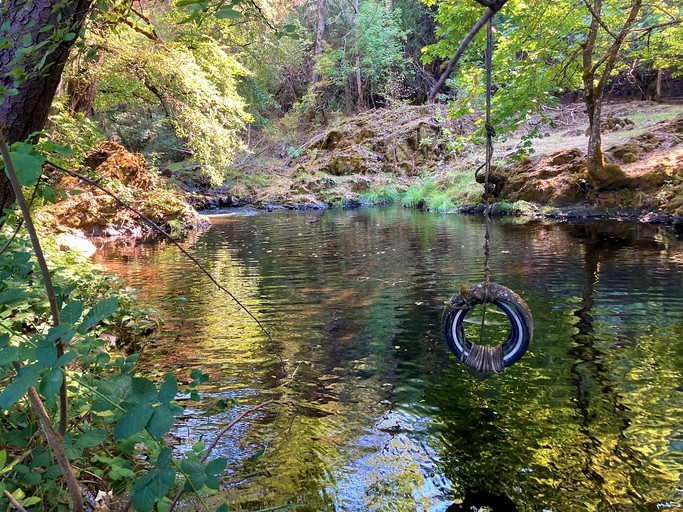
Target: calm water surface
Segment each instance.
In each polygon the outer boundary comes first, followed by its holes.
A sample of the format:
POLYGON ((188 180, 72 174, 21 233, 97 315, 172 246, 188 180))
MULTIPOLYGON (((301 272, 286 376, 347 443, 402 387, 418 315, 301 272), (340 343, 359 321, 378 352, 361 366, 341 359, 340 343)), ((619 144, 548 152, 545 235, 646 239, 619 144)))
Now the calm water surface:
POLYGON ((683 242, 667 230, 627 223, 576 224, 498 220, 492 228, 492 278, 520 293, 532 309, 536 329, 529 353, 503 374, 481 376, 470 373, 448 351, 440 333, 441 304, 463 285, 483 280, 482 219, 389 208, 315 213, 280 212, 212 217, 213 227, 187 243, 188 249, 260 319, 273 336, 272 343, 247 316, 174 249, 165 245, 113 249, 103 253, 104 263, 141 291, 142 299, 162 312, 167 322, 142 355, 142 371, 152 375, 173 371, 181 381, 196 367, 212 375, 200 403, 192 403, 182 427, 175 432, 180 452, 201 438, 210 441, 219 428, 250 407, 269 399, 287 400, 295 406, 266 408, 248 417, 221 439, 216 452, 230 460, 219 502, 228 501, 231 510, 254 510, 296 504, 303 510, 444 512, 451 504, 491 505, 494 495, 504 503, 493 510, 539 511, 683 510, 683 242), (215 408, 219 400, 237 401, 225 411, 215 408))

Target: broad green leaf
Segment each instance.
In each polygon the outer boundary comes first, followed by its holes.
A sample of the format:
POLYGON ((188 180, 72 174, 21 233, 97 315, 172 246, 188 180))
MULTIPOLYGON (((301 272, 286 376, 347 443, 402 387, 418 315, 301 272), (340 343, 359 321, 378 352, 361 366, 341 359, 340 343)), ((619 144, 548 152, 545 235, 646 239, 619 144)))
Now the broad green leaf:
POLYGON ((142 430, 147 424, 155 410, 147 403, 143 403, 135 406, 126 412, 123 416, 117 423, 114 429, 113 435, 115 440, 124 439, 142 430))
POLYGON ((18 289, 10 289, 0 294, 0 304, 8 304, 13 302, 17 302, 24 299, 28 296, 25 291, 18 289))
POLYGON ((6 462, 6 458, 7 454, 6 455, 6 450, 1 450, 0 453, 0 472, 4 467, 6 462))
POLYGON ((158 400, 163 403, 167 403, 174 399, 178 391, 178 385, 175 376, 171 373, 167 373, 161 386, 159 392, 159 396, 158 400))
POLYGON ((65 353, 55 362, 54 366, 57 367, 61 367, 67 365, 77 357, 77 353, 73 351, 70 351, 65 353))
POLYGON ((118 404, 126 395, 130 393, 131 385, 131 378, 126 375, 111 381, 101 381, 97 386, 97 391, 102 397, 96 398, 93 402, 92 411, 97 412, 109 411, 114 408, 114 404, 118 404))
POLYGON ((227 459, 223 458, 217 458, 210 461, 207 465, 206 469, 206 473, 210 475, 218 475, 224 472, 227 466, 227 459))
POLYGON ((5 334, 0 334, 0 348, 4 348, 5 347, 9 344, 10 338, 9 334, 3 333, 5 334))
POLYGON ((215 17, 219 19, 239 19, 243 17, 242 13, 230 7, 224 6, 215 12, 215 17))
POLYGON ((37 373, 31 372, 16 377, 4 390, 0 395, 0 408, 7 409, 24 396, 30 387, 36 384, 38 377, 37 373))
POLYGON ((182 407, 172 404, 168 404, 153 408, 153 413, 147 425, 148 432, 156 439, 159 440, 170 431, 176 417, 181 415, 183 411, 182 407))
POLYGON ((92 307, 90 311, 86 315, 78 329, 79 333, 83 334, 92 328, 106 318, 114 314, 118 307, 118 299, 115 297, 110 297, 102 300, 92 307))
POLYGON ((59 326, 52 326, 48 332, 46 339, 51 342, 56 342, 59 338, 65 343, 69 343, 75 334, 70 325, 65 325, 60 324, 59 326))
POLYGON ((175 481, 176 476, 174 471, 168 467, 163 469, 150 472, 145 475, 136 482, 133 493, 133 502, 136 511, 146 512, 151 509, 157 499, 162 499, 168 492, 175 481))
POLYGON ((101 429, 91 429, 93 430, 88 430, 79 435, 75 442, 76 446, 83 448, 88 448, 96 446, 102 443, 106 439, 108 434, 107 430, 101 429))
POLYGON ((67 304, 66 304, 60 313, 60 320, 62 324, 75 325, 80 318, 83 312, 83 303, 78 300, 72 300, 67 304))
POLYGON ((206 0, 179 0, 176 4, 177 7, 184 7, 189 5, 198 4, 204 4, 206 0))
POLYGON ((229 508, 227 504, 222 504, 217 508, 215 512, 229 512, 229 508))
POLYGON ((49 371, 42 377, 40 385, 40 391, 43 396, 47 398, 50 403, 55 403, 57 395, 62 385, 63 379, 62 371, 58 368, 54 368, 49 371))
POLYGON ((198 459, 183 459, 181 463, 181 472, 187 477, 187 481, 185 485, 185 490, 190 492, 194 491, 198 491, 205 485, 206 477, 205 467, 202 464, 198 459))
POLYGON ((22 186, 27 186, 34 185, 39 176, 42 174, 42 167, 45 162, 44 157, 37 155, 13 152, 11 152, 10 157, 19 181, 22 186))
POLYGON ((172 454, 171 450, 167 448, 163 448, 160 452, 157 461, 157 467, 160 469, 164 468, 169 467, 172 460, 172 454))
POLYGON ((156 387, 153 382, 148 379, 141 377, 132 377, 131 394, 125 398, 126 400, 132 403, 138 404, 145 403, 150 404, 157 401, 158 394, 156 387))
POLYGON ((45 338, 41 338, 38 342, 36 352, 36 356, 38 363, 45 367, 49 367, 53 365, 57 360, 57 348, 54 343, 50 341, 45 338))
POLYGON ((118 480, 127 479, 131 478, 135 476, 135 472, 129 468, 118 466, 113 466, 109 474, 110 478, 115 481, 118 480))
POLYGON ((10 364, 17 360, 19 353, 19 347, 10 346, 0 349, 0 366, 5 366, 10 364))

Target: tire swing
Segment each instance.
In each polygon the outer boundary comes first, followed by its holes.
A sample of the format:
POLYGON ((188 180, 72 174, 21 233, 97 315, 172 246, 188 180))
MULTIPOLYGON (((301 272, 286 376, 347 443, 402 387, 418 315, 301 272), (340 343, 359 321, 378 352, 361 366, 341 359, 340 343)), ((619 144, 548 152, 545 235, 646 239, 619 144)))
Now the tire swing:
POLYGON ((493 150, 493 139, 495 132, 491 124, 491 93, 492 27, 490 17, 487 24, 486 71, 486 155, 485 164, 475 171, 475 177, 480 168, 485 167, 484 188, 485 209, 484 282, 469 286, 461 286, 460 292, 447 301, 442 316, 442 332, 449 348, 467 367, 476 372, 503 372, 505 368, 519 360, 528 349, 533 333, 533 322, 531 313, 525 301, 513 291, 499 284, 490 282, 489 258, 490 254, 490 199, 493 187, 489 183, 489 179, 493 150), (505 340, 495 346, 482 345, 483 336, 488 304, 492 304, 505 314, 510 325, 510 330, 505 340), (467 315, 477 304, 482 306, 481 324, 479 330, 479 344, 475 343, 466 336, 464 325, 467 315))

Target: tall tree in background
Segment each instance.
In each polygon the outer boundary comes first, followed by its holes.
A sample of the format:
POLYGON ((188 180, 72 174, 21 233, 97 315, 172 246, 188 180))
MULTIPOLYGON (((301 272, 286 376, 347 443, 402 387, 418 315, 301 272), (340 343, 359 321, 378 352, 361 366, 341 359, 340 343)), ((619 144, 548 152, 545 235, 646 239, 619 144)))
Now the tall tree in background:
MULTIPOLYGON (((24 140, 32 133, 43 128, 71 48, 76 40, 91 7, 91 0, 4 0, 0 6, 0 42, 0 93, 0 125, 9 143, 24 140)), ((13 202, 14 196, 3 171, 0 175, 0 207, 5 208, 13 202)))
POLYGON ((316 86, 320 79, 320 75, 316 63, 323 51, 323 46, 326 24, 325 19, 327 8, 327 4, 326 0, 317 0, 317 20, 315 42, 313 58, 314 59, 311 77, 311 85, 316 86))

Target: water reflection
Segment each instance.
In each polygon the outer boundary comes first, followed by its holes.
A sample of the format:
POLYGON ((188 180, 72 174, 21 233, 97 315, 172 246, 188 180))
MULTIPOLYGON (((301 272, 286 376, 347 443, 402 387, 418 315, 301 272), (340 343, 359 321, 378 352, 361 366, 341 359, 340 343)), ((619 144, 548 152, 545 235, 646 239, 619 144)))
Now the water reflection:
POLYGON ((278 347, 171 247, 138 247, 106 252, 106 264, 136 286, 143 286, 143 298, 164 311, 169 320, 142 358, 147 372, 175 371, 180 379, 196 366, 212 374, 207 396, 177 435, 181 448, 213 432, 250 406, 270 398, 289 399, 299 407, 261 410, 220 442, 219 450, 232 461, 222 497, 235 511, 298 503, 305 510, 455 510, 498 500, 497 511, 511 500, 519 510, 654 510, 683 508, 683 435, 679 419, 682 415, 683 243, 664 230, 627 223, 570 224, 505 220, 493 224, 491 264, 495 279, 521 294, 534 312, 535 336, 528 354, 501 376, 473 376, 449 354, 440 335, 441 304, 462 285, 483 280, 483 224, 476 218, 437 215, 396 209, 343 212, 307 213, 282 212, 245 217, 227 216, 214 219, 214 227, 188 244, 203 264, 263 321, 278 347), (220 414, 208 406, 220 398, 235 398, 240 405, 220 414))

